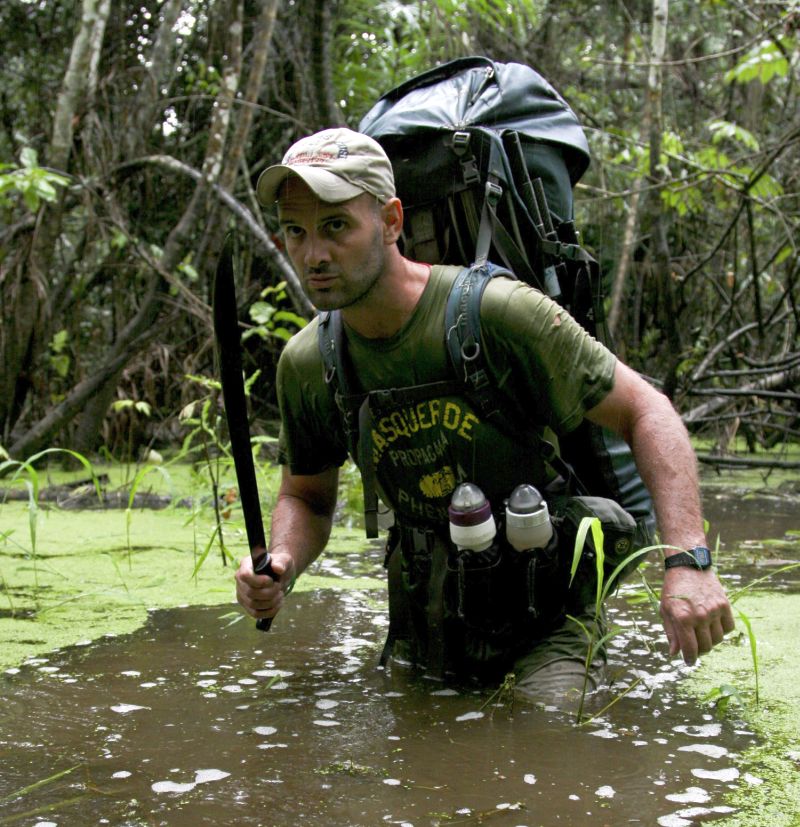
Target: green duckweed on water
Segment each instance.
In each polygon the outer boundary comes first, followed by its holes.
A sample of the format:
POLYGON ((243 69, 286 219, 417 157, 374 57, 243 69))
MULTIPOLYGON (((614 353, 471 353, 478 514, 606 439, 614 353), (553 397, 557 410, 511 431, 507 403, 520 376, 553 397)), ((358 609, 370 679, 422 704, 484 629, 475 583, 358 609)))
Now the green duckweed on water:
MULTIPOLYGON (((157 510, 65 510, 42 503, 32 510, 26 501, 0 502, 0 669, 12 668, 28 658, 62 647, 134 631, 145 623, 149 610, 192 605, 231 605, 231 612, 236 611, 234 573, 239 558, 248 552, 242 522, 235 514, 223 523, 224 539, 229 558, 224 566, 219 545, 215 538, 213 509, 208 505, 196 511, 181 506, 157 510)), ((385 588, 381 581, 371 576, 337 577, 316 566, 297 580, 297 591, 321 588, 385 588)), ((364 548, 363 532, 338 526, 331 540, 332 553, 349 553, 364 548)))
POLYGON ((736 813, 717 822, 728 827, 797 827, 800 823, 800 678, 797 659, 797 642, 800 637, 800 594, 753 593, 736 602, 735 608, 746 616, 755 637, 758 663, 758 704, 755 699, 755 675, 750 641, 744 621, 737 616, 737 632, 725 643, 703 658, 702 666, 682 683, 682 691, 695 697, 704 698, 720 687, 730 687, 738 692, 742 703, 730 705, 725 714, 734 719, 739 718, 760 735, 761 745, 736 759, 740 775, 736 789, 731 794, 729 803, 737 808, 736 813))

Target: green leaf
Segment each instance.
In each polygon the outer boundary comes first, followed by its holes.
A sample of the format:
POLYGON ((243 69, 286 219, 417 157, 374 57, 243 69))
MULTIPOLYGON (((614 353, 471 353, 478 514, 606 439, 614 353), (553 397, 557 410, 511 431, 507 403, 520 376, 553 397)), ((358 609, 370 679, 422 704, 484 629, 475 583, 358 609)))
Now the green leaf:
POLYGON ((48 180, 43 179, 33 181, 33 187, 39 197, 46 201, 51 202, 55 201, 57 197, 57 194, 55 189, 48 180))
POLYGON ((36 150, 30 147, 24 147, 20 153, 20 161, 23 167, 30 169, 38 166, 38 158, 36 150))
POLYGON ((285 310, 279 310, 274 313, 272 320, 274 323, 281 322, 292 324, 301 329, 307 325, 307 320, 301 316, 291 311, 285 310))
POLYGON ((23 198, 27 207, 34 213, 38 211, 40 204, 40 200, 36 191, 30 188, 25 188, 23 191, 23 198))
POLYGON ((195 268, 188 262, 183 262, 178 265, 178 271, 187 277, 188 281, 194 282, 198 281, 199 275, 195 268))
POLYGON ((265 325, 269 323, 276 310, 274 306, 263 301, 253 302, 249 309, 249 314, 254 323, 265 325))
POLYGON ((786 77, 789 72, 789 61, 776 43, 770 40, 764 40, 746 54, 744 58, 732 69, 725 76, 725 82, 744 84, 757 80, 764 86, 775 77, 786 77))
POLYGON ((69 334, 66 329, 62 329, 55 333, 50 344, 50 348, 54 353, 58 354, 62 352, 68 343, 69 339, 69 334))
POLYGON ((709 125, 709 129, 712 134, 712 140, 715 145, 726 139, 736 142, 753 151, 759 151, 760 147, 759 141, 752 132, 731 122, 723 120, 714 120, 709 125))
POLYGON ((69 371, 70 359, 66 354, 61 354, 50 357, 50 364, 56 372, 61 378, 66 378, 69 371))

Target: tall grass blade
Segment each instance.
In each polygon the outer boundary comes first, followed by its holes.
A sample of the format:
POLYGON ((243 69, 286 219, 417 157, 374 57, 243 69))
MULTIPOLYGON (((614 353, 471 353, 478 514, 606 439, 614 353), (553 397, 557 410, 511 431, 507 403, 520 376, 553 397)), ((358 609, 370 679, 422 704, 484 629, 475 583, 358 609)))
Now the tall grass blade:
POLYGON ((772 577, 796 569, 800 566, 800 562, 790 564, 774 570, 763 576, 754 580, 738 589, 729 596, 730 603, 733 604, 741 598, 746 593, 772 577))
POLYGON ((757 642, 750 620, 745 613, 737 609, 737 614, 744 624, 747 631, 749 641, 751 656, 753 664, 755 684, 755 704, 759 705, 759 670, 758 665, 757 642))
POLYGON ((573 556, 570 572, 570 579, 569 583, 571 586, 575 576, 582 556, 586 541, 586 539, 593 522, 598 518, 584 517, 581 521, 578 528, 574 545, 573 556))
POLYGON ((219 526, 217 524, 213 530, 209 539, 202 553, 196 563, 193 571, 191 577, 195 579, 199 571, 209 554, 213 545, 215 539, 219 530, 219 526))

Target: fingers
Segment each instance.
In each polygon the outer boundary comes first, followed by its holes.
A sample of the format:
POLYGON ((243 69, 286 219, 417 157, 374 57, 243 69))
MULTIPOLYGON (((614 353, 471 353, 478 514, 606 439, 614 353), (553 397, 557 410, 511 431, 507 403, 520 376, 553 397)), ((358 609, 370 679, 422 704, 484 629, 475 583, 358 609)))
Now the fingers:
POLYGON ((734 624, 732 610, 724 591, 713 573, 684 571, 673 577, 665 577, 664 587, 662 591, 661 614, 670 649, 670 656, 676 656, 680 651, 687 666, 694 664, 699 656, 709 652, 724 639, 725 634, 733 630, 734 624))
POLYGON ((721 619, 722 632, 726 634, 734 630, 735 626, 731 604, 726 602, 721 619))
MULTIPOLYGON (((283 603, 284 593, 279 581, 272 578, 267 575, 258 575, 253 572, 252 559, 248 556, 242 560, 235 576, 237 601, 254 618, 274 617, 283 603)), ((276 561, 274 567, 275 575, 282 575, 286 569, 286 564, 276 561)))

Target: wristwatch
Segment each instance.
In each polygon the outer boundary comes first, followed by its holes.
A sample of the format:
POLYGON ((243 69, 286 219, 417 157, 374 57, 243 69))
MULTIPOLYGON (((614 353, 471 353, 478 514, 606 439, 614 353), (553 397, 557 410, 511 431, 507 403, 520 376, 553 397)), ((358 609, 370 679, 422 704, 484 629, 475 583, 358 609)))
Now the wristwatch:
POLYGON ((698 546, 686 551, 675 554, 665 558, 664 563, 665 569, 681 566, 687 566, 702 570, 706 570, 712 566, 712 557, 709 548, 698 546))

